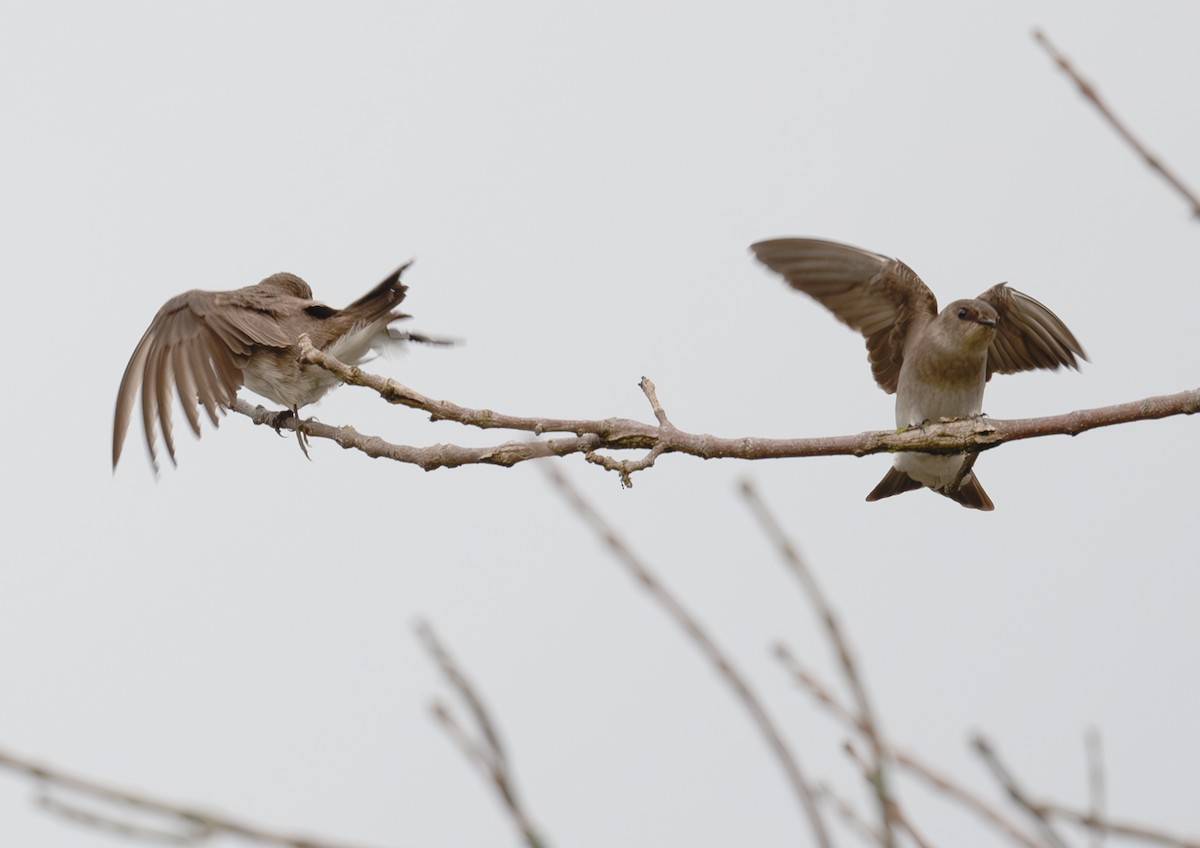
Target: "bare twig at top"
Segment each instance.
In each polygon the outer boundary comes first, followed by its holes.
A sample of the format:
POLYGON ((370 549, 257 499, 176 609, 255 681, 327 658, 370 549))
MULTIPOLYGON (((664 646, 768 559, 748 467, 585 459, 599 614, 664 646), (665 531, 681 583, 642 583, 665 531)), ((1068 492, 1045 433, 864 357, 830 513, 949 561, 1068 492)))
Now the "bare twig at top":
POLYGON ((1187 202, 1191 207, 1193 216, 1200 217, 1200 198, 1191 190, 1155 155, 1150 152, 1142 142, 1137 139, 1125 124, 1121 122, 1101 98, 1093 85, 1082 78, 1063 54, 1059 52, 1042 31, 1035 29, 1032 36, 1046 51, 1059 68, 1070 77, 1084 97, 1089 100, 1114 129, 1144 160, 1149 166, 1160 174, 1187 202))

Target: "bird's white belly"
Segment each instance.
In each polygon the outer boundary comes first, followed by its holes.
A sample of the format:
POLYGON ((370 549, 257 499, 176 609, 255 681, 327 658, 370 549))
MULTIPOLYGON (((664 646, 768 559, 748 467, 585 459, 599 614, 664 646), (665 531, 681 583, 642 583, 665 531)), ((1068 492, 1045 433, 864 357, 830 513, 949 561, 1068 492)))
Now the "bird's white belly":
POLYGON ((936 422, 943 418, 962 418, 979 414, 982 409, 982 400, 986 383, 982 379, 973 384, 943 384, 933 385, 918 379, 906 379, 907 375, 902 371, 898 385, 896 407, 896 425, 905 428, 918 425, 926 421, 936 422))
MULTIPOLYGON (((946 382, 931 384, 902 370, 897 390, 896 421, 898 427, 905 428, 919 425, 927 421, 936 422, 944 418, 961 418, 979 414, 982 409, 982 401, 986 380, 980 379, 957 385, 946 382)), ((966 458, 962 453, 950 456, 900 452, 894 456, 894 467, 926 486, 939 489, 954 482, 966 458)))
POLYGON ((295 359, 295 355, 281 354, 271 351, 253 355, 242 371, 245 386, 255 393, 281 404, 291 409, 296 409, 315 402, 340 382, 328 372, 315 366, 301 366, 295 359), (286 355, 290 361, 285 363, 280 360, 286 355))
POLYGON ((916 453, 897 453, 894 458, 894 468, 905 473, 910 477, 926 486, 934 488, 943 488, 955 480, 966 457, 962 454, 947 456, 916 453))

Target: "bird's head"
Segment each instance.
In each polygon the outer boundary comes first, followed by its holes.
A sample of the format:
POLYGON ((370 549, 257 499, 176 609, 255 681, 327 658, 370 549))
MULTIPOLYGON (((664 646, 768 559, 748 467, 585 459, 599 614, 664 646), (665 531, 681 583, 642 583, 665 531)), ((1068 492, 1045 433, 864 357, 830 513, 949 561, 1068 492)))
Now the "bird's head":
POLYGON ((280 272, 271 275, 259 282, 258 287, 269 288, 294 297, 306 300, 312 300, 312 292, 310 286, 302 279, 296 275, 288 272, 280 272))
POLYGON ((987 302, 976 299, 963 299, 949 304, 940 314, 939 321, 952 337, 959 339, 961 343, 973 346, 985 347, 990 344, 995 334, 999 318, 997 311, 987 302))

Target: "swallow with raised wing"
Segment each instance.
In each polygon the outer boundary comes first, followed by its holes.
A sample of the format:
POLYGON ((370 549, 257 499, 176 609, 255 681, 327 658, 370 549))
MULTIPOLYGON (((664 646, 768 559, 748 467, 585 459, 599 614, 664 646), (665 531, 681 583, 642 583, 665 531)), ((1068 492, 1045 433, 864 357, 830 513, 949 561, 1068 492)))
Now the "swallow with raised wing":
MULTIPOLYGON (((804 238, 782 238, 755 243, 750 249, 764 265, 783 276, 790 286, 818 300, 840 320, 865 336, 873 376, 881 389, 896 396, 896 424, 902 428, 981 414, 985 386, 993 375, 1036 369, 1079 368, 1077 359, 1087 358, 1075 336, 1049 308, 1002 282, 973 299, 956 300, 939 312, 934 294, 908 265, 896 259, 836 242, 804 238)), ((991 510, 995 507, 972 471, 974 454, 942 455, 904 452, 896 453, 893 466, 866 499, 874 501, 926 486, 972 509, 991 510)))

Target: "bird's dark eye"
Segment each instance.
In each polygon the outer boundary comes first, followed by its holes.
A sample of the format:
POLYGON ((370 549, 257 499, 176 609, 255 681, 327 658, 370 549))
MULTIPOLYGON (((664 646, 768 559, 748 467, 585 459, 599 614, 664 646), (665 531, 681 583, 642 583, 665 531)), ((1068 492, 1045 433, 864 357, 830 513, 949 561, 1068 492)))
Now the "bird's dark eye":
POLYGON ((968 309, 962 306, 957 313, 957 317, 961 319, 966 319, 968 316, 968 309))
POLYGON ((314 304, 305 308, 305 312, 311 316, 322 320, 331 317, 339 311, 323 304, 314 304))

